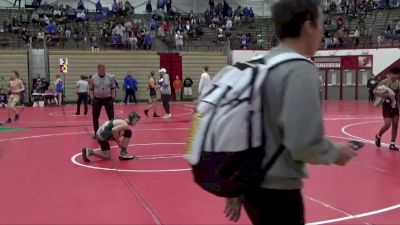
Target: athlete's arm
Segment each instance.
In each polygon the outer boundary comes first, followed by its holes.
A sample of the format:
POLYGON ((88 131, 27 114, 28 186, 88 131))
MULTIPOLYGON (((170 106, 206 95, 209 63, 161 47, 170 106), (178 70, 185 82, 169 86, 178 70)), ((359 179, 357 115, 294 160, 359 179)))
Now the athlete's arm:
POLYGON ((22 81, 20 81, 20 88, 19 93, 24 91, 25 89, 24 85, 22 81))
POLYGON ((122 131, 127 130, 125 129, 129 129, 129 128, 128 124, 124 123, 118 125, 113 128, 112 127, 112 132, 114 139, 118 144, 120 147, 122 143, 120 139, 122 131))
POLYGON ((387 91, 383 90, 378 90, 378 86, 379 87, 383 85, 388 86, 385 80, 382 81, 378 84, 380 85, 377 85, 373 91, 373 94, 379 97, 386 97, 388 95, 387 91))
POLYGON ((150 79, 149 82, 150 87, 154 89, 155 87, 156 89, 155 80, 154 79, 150 79))
POLYGON ((93 81, 94 80, 90 79, 89 87, 90 89, 89 93, 91 98, 94 98, 94 86, 93 81))

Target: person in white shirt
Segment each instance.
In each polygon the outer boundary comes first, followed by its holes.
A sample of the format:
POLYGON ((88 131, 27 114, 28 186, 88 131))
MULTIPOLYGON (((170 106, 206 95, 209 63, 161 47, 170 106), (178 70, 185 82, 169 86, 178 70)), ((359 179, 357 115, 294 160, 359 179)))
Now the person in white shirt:
POLYGON ((84 115, 87 115, 88 107, 88 99, 89 85, 87 81, 87 77, 83 75, 81 76, 81 80, 78 81, 76 86, 77 90, 76 89, 77 99, 77 110, 76 115, 80 115, 80 106, 83 100, 84 106, 84 115))
POLYGON ((232 28, 233 24, 232 20, 230 19, 232 18, 227 18, 226 25, 227 32, 228 31, 232 28))
POLYGON ((176 47, 177 51, 182 51, 183 49, 183 37, 180 32, 181 31, 178 31, 175 36, 176 47))
POLYGON ((199 95, 201 94, 204 89, 210 85, 211 85, 211 78, 209 74, 208 75, 208 71, 209 67, 208 66, 204 66, 203 69, 203 74, 202 72, 200 80, 198 90, 199 95))

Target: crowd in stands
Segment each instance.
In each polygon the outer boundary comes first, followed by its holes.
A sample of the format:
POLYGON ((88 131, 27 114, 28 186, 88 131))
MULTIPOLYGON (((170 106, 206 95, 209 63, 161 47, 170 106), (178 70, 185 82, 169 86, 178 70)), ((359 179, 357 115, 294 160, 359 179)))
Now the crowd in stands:
POLYGON ((44 41, 48 44, 53 46, 58 45, 61 38, 65 38, 68 39, 72 37, 76 38, 85 36, 82 28, 87 19, 86 15, 87 11, 84 7, 82 0, 80 0, 76 9, 68 5, 49 4, 45 1, 42 5, 39 1, 40 5, 30 13, 29 13, 24 9, 19 16, 15 15, 11 21, 3 21, 3 26, 0 32, 12 32, 22 39, 27 46, 33 41, 37 40, 39 42, 44 41))
MULTIPOLYGON (((36 0, 32 3, 36 8, 32 11, 22 10, 20 15, 15 15, 9 20, 0 23, 0 33, 15 33, 27 46, 34 41, 42 44, 44 40, 48 46, 58 46, 62 42, 72 39, 76 41, 90 41, 92 48, 99 49, 99 42, 108 43, 116 47, 135 50, 140 49, 149 50, 153 48, 155 38, 157 37, 171 47, 182 52, 190 43, 195 42, 203 35, 206 27, 215 31, 215 37, 205 37, 209 42, 213 42, 222 47, 228 41, 237 43, 241 49, 256 48, 260 49, 264 48, 266 42, 274 42, 273 38, 268 38, 260 31, 254 30, 250 32, 239 28, 255 28, 255 16, 252 8, 239 6, 234 10, 225 0, 219 2, 209 0, 209 8, 202 14, 195 15, 192 10, 187 14, 182 13, 172 5, 172 0, 158 0, 154 11, 150 0, 146 5, 149 21, 133 17, 136 8, 128 1, 114 1, 110 9, 103 7, 100 0, 95 3, 96 10, 94 14, 88 12, 83 2, 79 0, 76 8, 55 2, 49 4, 40 0, 36 0), (105 15, 112 16, 113 20, 105 20, 103 24, 98 26, 98 33, 89 33, 88 19, 94 17, 97 21, 101 21, 105 15)), ((326 18, 324 22, 324 36, 322 42, 322 48, 358 47, 362 38, 370 35, 364 21, 368 15, 379 16, 373 13, 374 9, 394 7, 398 6, 398 0, 329 0, 324 7, 326 18), (357 20, 356 26, 349 27, 348 20, 357 20)), ((394 20, 389 22, 385 31, 377 37, 378 46, 388 35, 395 36, 400 35, 400 20, 394 20)))

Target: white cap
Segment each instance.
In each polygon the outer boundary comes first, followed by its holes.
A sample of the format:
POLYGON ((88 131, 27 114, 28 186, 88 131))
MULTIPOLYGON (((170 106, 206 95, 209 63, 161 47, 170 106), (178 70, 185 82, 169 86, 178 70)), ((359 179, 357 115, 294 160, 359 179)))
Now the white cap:
POLYGON ((163 68, 159 70, 159 73, 166 73, 167 72, 165 68, 163 68))

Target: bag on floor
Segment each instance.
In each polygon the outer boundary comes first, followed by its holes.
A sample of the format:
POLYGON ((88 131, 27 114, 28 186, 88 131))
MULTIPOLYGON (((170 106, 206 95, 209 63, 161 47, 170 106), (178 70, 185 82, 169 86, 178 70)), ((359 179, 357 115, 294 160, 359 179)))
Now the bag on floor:
POLYGON ((260 58, 244 63, 238 63, 233 66, 226 66, 214 78, 211 86, 207 88, 199 98, 196 113, 192 122, 192 128, 188 142, 187 151, 184 157, 191 164, 195 182, 205 190, 220 197, 236 197, 241 195, 250 188, 259 185, 267 172, 285 148, 282 146, 266 165, 262 166, 265 153, 266 136, 263 127, 263 113, 261 89, 270 69, 285 62, 296 60, 305 60, 311 62, 301 55, 294 53, 284 53, 272 58, 265 64, 264 58, 260 58))

